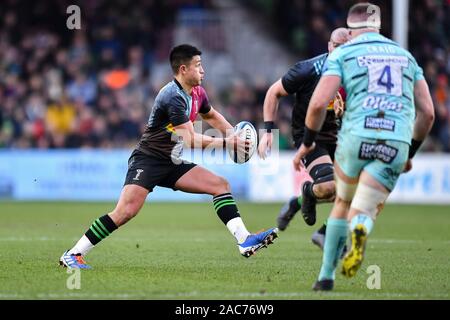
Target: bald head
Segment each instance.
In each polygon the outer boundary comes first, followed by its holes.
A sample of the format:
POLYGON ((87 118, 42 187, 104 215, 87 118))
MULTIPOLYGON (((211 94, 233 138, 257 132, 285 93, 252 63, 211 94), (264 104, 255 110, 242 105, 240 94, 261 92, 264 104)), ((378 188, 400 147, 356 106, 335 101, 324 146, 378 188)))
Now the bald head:
POLYGON ((329 52, 331 53, 334 49, 350 40, 350 37, 348 29, 344 28, 337 28, 331 33, 330 40, 328 46, 329 52))

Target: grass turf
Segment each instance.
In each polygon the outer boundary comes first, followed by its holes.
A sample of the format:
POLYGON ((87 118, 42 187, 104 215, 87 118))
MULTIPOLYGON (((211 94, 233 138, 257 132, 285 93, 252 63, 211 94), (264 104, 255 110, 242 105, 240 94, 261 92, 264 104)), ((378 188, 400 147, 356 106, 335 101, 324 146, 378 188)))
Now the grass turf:
MULTIPOLYGON (((328 293, 315 293, 310 289, 318 274, 322 256, 320 250, 309 242, 311 234, 328 215, 331 205, 319 205, 318 210, 318 222, 314 228, 306 226, 298 214, 288 228, 273 245, 248 259, 240 256, 233 238, 217 217, 209 203, 193 204, 180 203, 172 204, 147 203, 138 216, 101 243, 89 253, 86 260, 95 269, 81 272, 81 290, 69 290, 65 284, 71 275, 57 265, 62 253, 76 242, 94 220, 112 209, 112 203, 30 203, 0 202, 0 299, 242 299, 449 299, 450 285, 450 206, 387 205, 379 218, 369 239, 365 260, 357 275, 349 280, 337 273, 334 292, 328 293), (369 290, 366 285, 369 275, 366 271, 370 265, 378 265, 381 271, 381 289, 369 290)), ((273 226, 281 204, 240 203, 239 208, 249 230, 254 231, 273 226)))

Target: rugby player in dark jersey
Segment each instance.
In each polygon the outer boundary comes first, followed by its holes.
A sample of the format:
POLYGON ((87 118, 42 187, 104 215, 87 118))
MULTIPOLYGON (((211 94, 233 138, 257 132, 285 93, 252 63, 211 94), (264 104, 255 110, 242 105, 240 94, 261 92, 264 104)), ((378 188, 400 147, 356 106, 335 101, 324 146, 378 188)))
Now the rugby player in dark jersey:
MULTIPOLYGON (((338 125, 336 117, 342 115, 345 93, 341 89, 335 100, 330 102, 325 122, 316 139, 317 147, 303 160, 306 170, 313 180, 304 182, 302 186, 302 195, 293 197, 282 209, 277 219, 279 230, 285 230, 291 220, 300 209, 305 222, 309 225, 314 225, 316 221, 316 202, 332 202, 335 196, 335 190, 333 164, 334 154, 336 147, 338 125)), ((271 131, 273 129, 280 98, 295 93, 295 102, 292 113, 292 131, 295 147, 299 148, 303 140, 305 121, 308 105, 316 86, 320 79, 323 65, 328 57, 328 52, 308 60, 298 62, 280 79, 271 86, 266 95, 264 103, 264 119, 266 132, 261 139, 258 149, 258 153, 263 160, 272 146, 273 135, 271 131)), ((337 47, 349 40, 348 30, 344 28, 339 28, 332 32, 328 46, 330 54, 337 47)), ((326 229, 325 223, 318 231, 313 234, 312 242, 322 248, 326 229)))
POLYGON ((195 164, 180 160, 183 144, 193 147, 223 148, 228 147, 237 148, 238 152, 245 152, 248 142, 240 139, 236 133, 227 134, 233 132, 233 128, 229 122, 210 105, 205 91, 200 85, 205 74, 201 62, 201 52, 195 47, 188 45, 181 45, 171 49, 170 62, 175 78, 161 89, 157 96, 145 131, 128 161, 128 170, 123 189, 116 207, 113 211, 97 219, 72 249, 65 252, 60 259, 60 265, 71 268, 91 268, 84 262, 84 256, 98 243, 138 214, 148 195, 155 186, 170 188, 187 192, 212 195, 215 212, 236 239, 239 251, 243 256, 248 257, 269 244, 277 237, 277 227, 255 234, 250 234, 243 223, 231 192, 229 183, 223 178, 195 164), (193 122, 199 114, 210 125, 221 132, 225 138, 213 137, 194 132, 193 122))

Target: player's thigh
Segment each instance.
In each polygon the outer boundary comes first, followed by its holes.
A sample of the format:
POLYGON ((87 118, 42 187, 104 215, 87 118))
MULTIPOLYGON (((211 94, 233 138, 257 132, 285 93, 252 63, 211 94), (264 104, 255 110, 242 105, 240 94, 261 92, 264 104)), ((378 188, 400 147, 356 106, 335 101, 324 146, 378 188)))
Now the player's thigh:
POLYGON ((400 175, 403 171, 408 158, 409 149, 409 145, 406 143, 398 141, 385 141, 385 142, 377 144, 376 151, 372 154, 376 158, 364 167, 364 175, 361 175, 360 181, 364 180, 366 184, 380 190, 386 190, 390 193, 394 188, 400 175))
POLYGON ((332 164, 332 160, 327 149, 318 144, 314 149, 314 150, 307 155, 303 160, 303 163, 309 174, 311 175, 311 170, 315 167, 320 164, 332 164))
POLYGON ((352 135, 340 135, 337 148, 335 154, 335 166, 338 165, 340 170, 340 177, 344 178, 347 177, 351 179, 356 179, 359 177, 360 173, 364 167, 370 161, 360 159, 360 148, 363 138, 352 135))
POLYGON ((230 188, 228 182, 223 178, 200 166, 195 166, 176 181, 175 185, 175 189, 190 193, 206 194, 217 195, 223 193, 229 192, 230 188))
POLYGON ((335 160, 334 165, 336 189, 336 194, 338 199, 348 202, 352 200, 356 190, 358 179, 363 168, 369 162, 359 159, 359 146, 361 142, 361 138, 351 135, 343 137, 341 134, 335 154, 335 160))

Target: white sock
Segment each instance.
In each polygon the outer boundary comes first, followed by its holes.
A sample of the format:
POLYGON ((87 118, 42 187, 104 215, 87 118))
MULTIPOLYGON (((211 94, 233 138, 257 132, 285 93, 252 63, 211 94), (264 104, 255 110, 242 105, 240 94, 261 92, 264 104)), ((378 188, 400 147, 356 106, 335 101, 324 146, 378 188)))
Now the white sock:
POLYGON ((250 234, 248 230, 246 228, 241 218, 240 217, 236 217, 227 222, 226 226, 230 232, 236 239, 238 243, 239 244, 243 243, 250 234))
POLYGON ((77 254, 79 253, 83 255, 87 254, 94 246, 86 236, 87 235, 83 235, 79 241, 76 244, 68 253, 71 254, 77 254))

